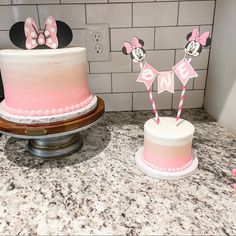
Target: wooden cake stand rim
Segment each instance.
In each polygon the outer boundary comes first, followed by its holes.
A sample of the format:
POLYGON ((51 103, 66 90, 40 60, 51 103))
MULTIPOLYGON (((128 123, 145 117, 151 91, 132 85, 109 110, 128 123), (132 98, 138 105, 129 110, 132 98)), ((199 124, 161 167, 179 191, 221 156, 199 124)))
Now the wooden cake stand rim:
POLYGON ((19 138, 28 139, 35 139, 52 138, 71 134, 76 133, 83 130, 88 128, 96 124, 100 119, 104 113, 105 109, 105 105, 103 100, 99 97, 98 97, 97 107, 92 111, 81 117, 72 119, 65 121, 57 122, 49 124, 35 124, 29 125, 16 123, 8 121, 4 119, 0 118, 0 133, 6 134, 10 136, 19 138))

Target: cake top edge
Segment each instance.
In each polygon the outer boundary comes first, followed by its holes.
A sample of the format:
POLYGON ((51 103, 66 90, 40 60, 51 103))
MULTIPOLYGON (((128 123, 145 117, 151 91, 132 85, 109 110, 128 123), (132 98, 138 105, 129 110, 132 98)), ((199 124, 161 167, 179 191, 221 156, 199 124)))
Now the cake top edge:
POLYGON ((0 56, 3 55, 15 56, 20 55, 57 55, 66 53, 70 52, 71 53, 75 52, 74 53, 82 52, 86 51, 86 48, 84 47, 67 47, 67 48, 49 49, 36 49, 32 50, 16 49, 4 49, 0 50, 0 56))
POLYGON ((145 124, 145 131, 151 134, 154 134, 158 136, 164 138, 173 139, 178 139, 180 138, 192 136, 195 130, 195 127, 189 121, 182 119, 181 120, 177 126, 176 123, 176 119, 173 117, 160 117, 160 122, 159 126, 154 120, 155 119, 149 119, 145 124))

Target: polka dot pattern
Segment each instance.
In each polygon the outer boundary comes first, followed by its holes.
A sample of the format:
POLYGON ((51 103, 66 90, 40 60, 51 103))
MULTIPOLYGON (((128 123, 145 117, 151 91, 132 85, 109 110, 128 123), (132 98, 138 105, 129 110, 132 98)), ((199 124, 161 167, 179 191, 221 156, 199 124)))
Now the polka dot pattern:
POLYGON ((50 32, 54 33, 56 30, 54 27, 51 27, 50 30, 50 32))
POLYGON ((33 19, 31 18, 27 18, 25 22, 25 26, 24 28, 26 37, 26 41, 25 45, 27 49, 31 49, 35 48, 39 45, 45 45, 49 47, 49 48, 56 49, 58 46, 57 31, 57 27, 56 22, 54 18, 50 16, 50 17, 47 18, 45 26, 45 30, 43 33, 39 33, 39 32, 35 23, 33 19))
POLYGON ((44 34, 46 37, 50 35, 50 32, 46 30, 45 30, 44 34))
POLYGON ((37 35, 35 32, 31 32, 31 36, 34 37, 38 36, 37 35))
POLYGON ((57 46, 54 42, 53 44, 52 42, 51 47, 55 49, 56 47, 57 49, 57 46))
POLYGON ((47 19, 47 24, 52 24, 52 19, 50 18, 47 19))
POLYGON ((50 38, 48 38, 47 41, 48 44, 52 44, 53 40, 50 38))
POLYGON ((32 47, 31 43, 26 43, 26 47, 27 49, 31 49, 32 47))
POLYGON ((32 45, 36 45, 37 43, 35 39, 34 38, 31 42, 32 45))
POLYGON ((31 18, 27 18, 26 22, 29 24, 32 24, 32 19, 31 18))

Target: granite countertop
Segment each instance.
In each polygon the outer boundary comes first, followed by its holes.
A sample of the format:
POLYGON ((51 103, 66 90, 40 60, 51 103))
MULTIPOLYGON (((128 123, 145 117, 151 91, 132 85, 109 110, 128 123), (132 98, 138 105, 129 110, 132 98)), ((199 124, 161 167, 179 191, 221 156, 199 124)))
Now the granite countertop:
MULTIPOLYGON (((189 234, 200 235, 236 235, 236 193, 232 188, 233 179, 231 175, 231 170, 236 167, 236 138, 223 128, 201 109, 183 110, 182 117, 193 123, 196 128, 193 146, 197 153, 199 164, 197 172, 186 180, 168 181, 156 179, 147 176, 137 169, 134 158, 134 154, 143 143, 143 123, 152 116, 151 112, 116 112, 106 113, 102 121, 94 127, 82 132, 84 140, 84 145, 81 151, 62 161, 45 161, 34 158, 24 149, 28 141, 4 136, 0 138, 0 234, 21 235, 51 234, 70 235, 80 234, 113 235, 141 235, 161 234, 184 235, 189 234)), ((176 111, 160 111, 161 116, 174 116, 176 111)))

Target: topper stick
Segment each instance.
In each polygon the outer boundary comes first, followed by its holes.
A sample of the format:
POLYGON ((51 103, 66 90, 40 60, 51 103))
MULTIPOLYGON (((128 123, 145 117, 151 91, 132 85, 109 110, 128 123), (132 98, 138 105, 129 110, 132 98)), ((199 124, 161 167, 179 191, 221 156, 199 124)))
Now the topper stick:
POLYGON ((179 104, 178 109, 177 117, 176 118, 176 122, 178 122, 179 121, 183 106, 183 104, 185 96, 186 89, 186 85, 184 85, 183 84, 182 91, 179 104))
MULTIPOLYGON (((180 118, 183 107, 184 100, 187 87, 188 86, 184 85, 183 84, 182 91, 179 104, 178 108, 178 112, 176 118, 176 122, 178 122, 180 118)), ((188 61, 190 64, 192 59, 190 58, 189 58, 188 61)))
MULTIPOLYGON (((148 92, 149 100, 152 106, 154 114, 155 114, 155 120, 158 125, 160 122, 160 120, 156 106, 152 93, 151 86, 148 90, 148 92)), ((143 66, 142 62, 139 63, 141 71, 143 67, 143 66)))
POLYGON ((160 122, 160 120, 157 110, 154 99, 153 98, 151 89, 152 88, 148 89, 148 93, 150 102, 152 106, 155 116, 155 120, 158 125, 160 122))

